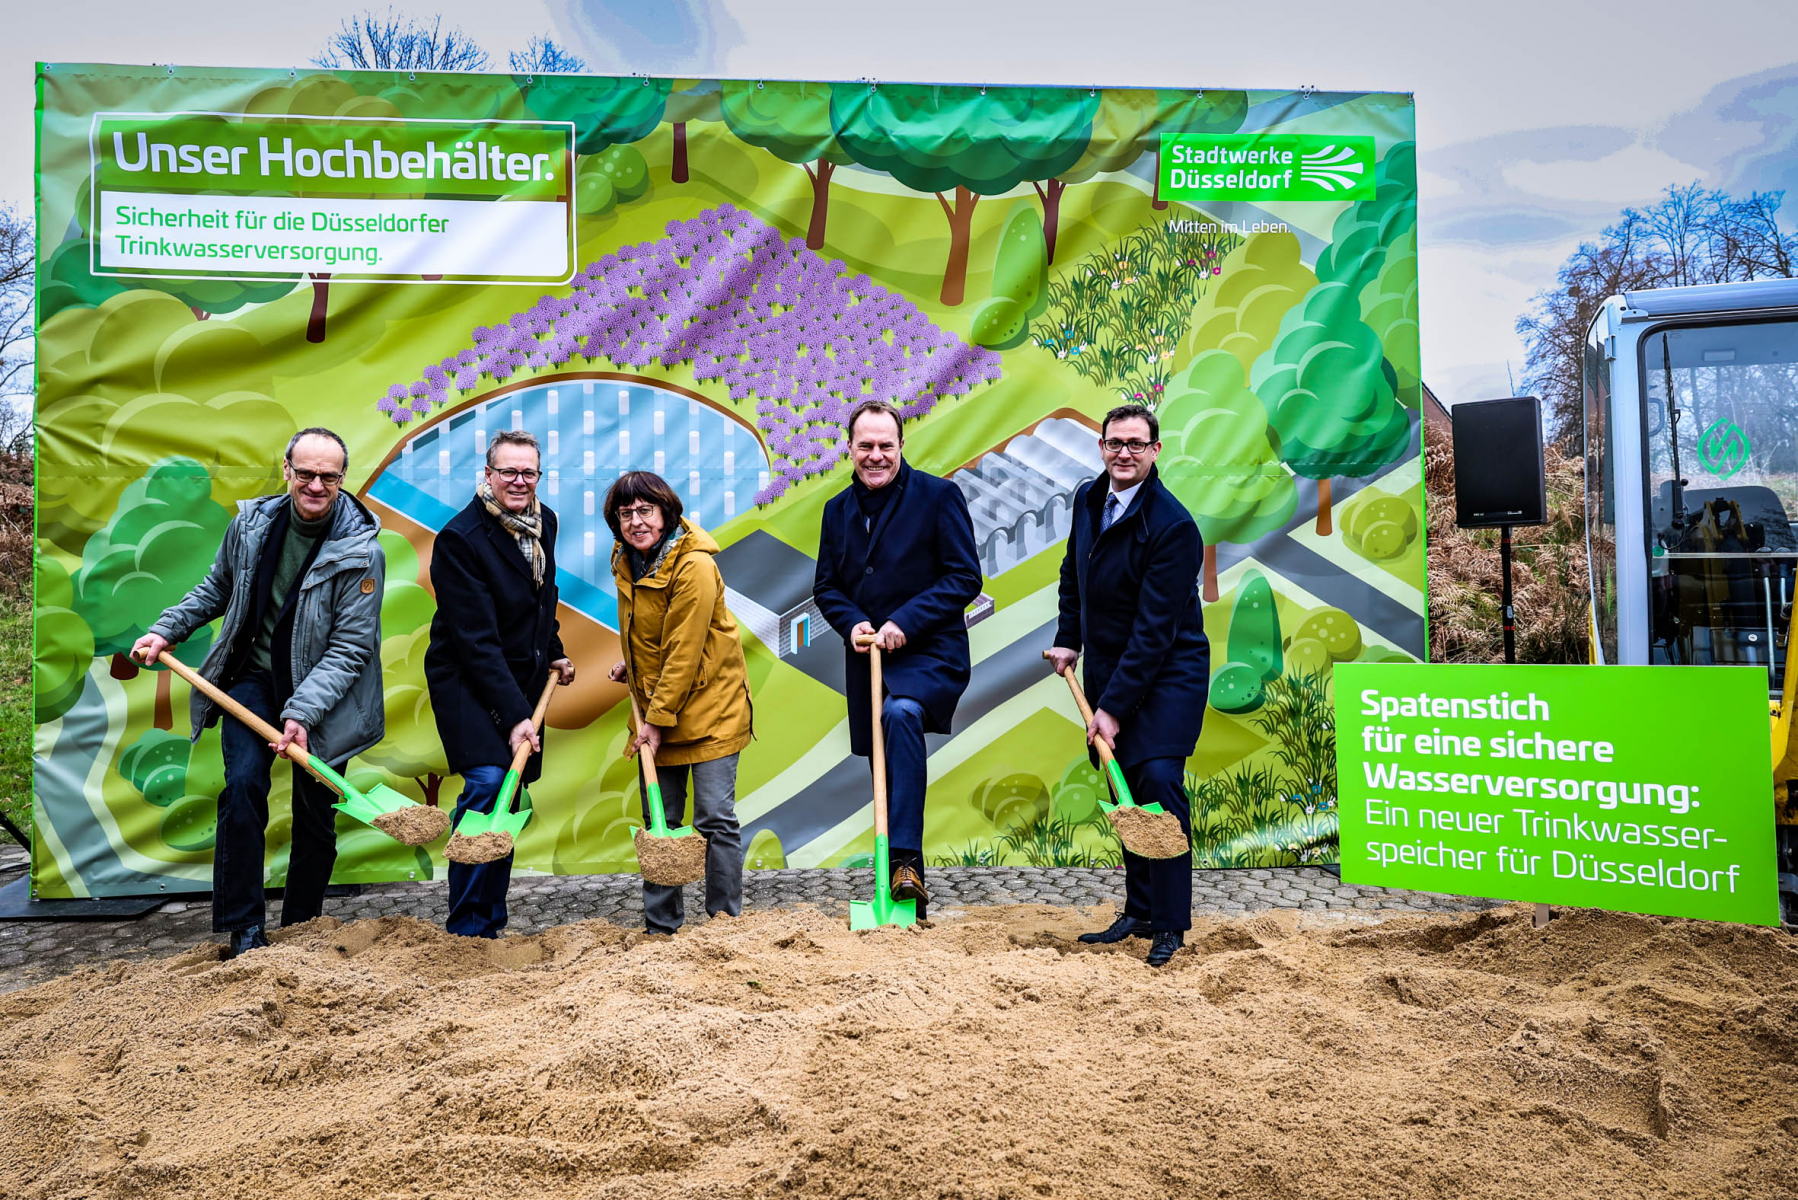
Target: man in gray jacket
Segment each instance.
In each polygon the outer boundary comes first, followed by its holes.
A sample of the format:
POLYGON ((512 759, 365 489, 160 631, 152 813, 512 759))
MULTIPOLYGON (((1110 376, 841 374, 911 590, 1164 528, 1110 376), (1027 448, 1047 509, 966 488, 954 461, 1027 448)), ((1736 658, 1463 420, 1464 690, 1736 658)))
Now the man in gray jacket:
MULTIPOLYGON (((131 651, 143 663, 222 615, 223 625, 199 673, 282 732, 279 741, 270 744, 233 718, 220 729, 226 784, 219 798, 213 886, 213 930, 231 934, 227 958, 267 944, 264 869, 271 771, 275 757, 292 742, 341 772, 349 758, 379 742, 385 729, 378 626, 385 577, 378 519, 354 497, 342 492, 348 450, 335 432, 312 427, 295 434, 284 454, 285 493, 241 502, 209 574, 182 602, 168 609, 131 651)), ((296 765, 293 771, 293 836, 282 914, 283 927, 319 917, 336 855, 334 793, 296 765)), ((217 707, 196 690, 192 698, 193 740, 220 715, 217 707)))

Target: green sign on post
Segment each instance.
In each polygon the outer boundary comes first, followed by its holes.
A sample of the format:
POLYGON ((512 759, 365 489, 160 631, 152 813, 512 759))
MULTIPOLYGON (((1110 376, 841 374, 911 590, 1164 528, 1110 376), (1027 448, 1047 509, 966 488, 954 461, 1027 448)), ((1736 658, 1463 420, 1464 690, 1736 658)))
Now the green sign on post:
POLYGON ((1770 925, 1778 924, 1766 672, 1755 668, 1343 664, 1335 673, 1342 875, 1346 882, 1565 905, 1770 925))

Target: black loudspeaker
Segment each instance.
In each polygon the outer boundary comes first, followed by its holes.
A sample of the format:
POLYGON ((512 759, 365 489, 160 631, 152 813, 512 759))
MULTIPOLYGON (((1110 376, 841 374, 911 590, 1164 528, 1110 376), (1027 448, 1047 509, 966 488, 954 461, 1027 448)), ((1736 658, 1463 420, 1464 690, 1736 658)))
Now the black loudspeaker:
POLYGON ((1510 398, 1456 403, 1451 410, 1456 486, 1456 525, 1465 528, 1475 528, 1546 524, 1548 520, 1540 401, 1535 397, 1510 398))

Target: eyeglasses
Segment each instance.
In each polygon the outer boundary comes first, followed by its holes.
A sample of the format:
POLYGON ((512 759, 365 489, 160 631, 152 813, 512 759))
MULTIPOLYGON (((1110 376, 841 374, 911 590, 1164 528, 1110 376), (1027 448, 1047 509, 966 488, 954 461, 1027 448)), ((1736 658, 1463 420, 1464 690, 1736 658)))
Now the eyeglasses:
POLYGON ((1104 449, 1114 454, 1127 450, 1133 454, 1142 454, 1157 443, 1138 440, 1123 440, 1109 437, 1101 442, 1104 449))
POLYGON ((308 487, 315 481, 322 483, 327 490, 339 488, 344 478, 343 473, 315 472, 290 466, 289 469, 295 481, 303 487, 308 487))
POLYGON ((528 483, 535 483, 540 477, 540 471, 532 469, 501 469, 489 467, 488 470, 507 483, 521 481, 528 483))
POLYGON ((634 507, 617 509, 617 515, 621 523, 648 522, 652 515, 660 511, 659 507, 646 504, 642 504, 634 507))

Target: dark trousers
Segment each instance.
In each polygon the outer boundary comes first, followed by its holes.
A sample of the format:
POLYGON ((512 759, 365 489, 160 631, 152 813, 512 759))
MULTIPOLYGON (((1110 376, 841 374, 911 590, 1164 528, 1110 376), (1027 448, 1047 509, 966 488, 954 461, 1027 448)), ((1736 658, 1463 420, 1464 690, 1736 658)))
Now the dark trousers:
MULTIPOLYGON (((926 874, 923 853, 924 808, 928 783, 927 749, 924 731, 926 715, 922 704, 909 698, 887 695, 882 706, 882 726, 887 766, 890 867, 893 872, 906 865, 915 869, 921 882, 926 874)), ((920 904, 919 917, 925 916, 925 907, 920 904)))
MULTIPOLYGON (((1125 850, 1123 854, 1126 877, 1125 916, 1146 922, 1152 932, 1183 931, 1191 929, 1192 865, 1190 853, 1170 859, 1148 859, 1125 850)), ((1148 759, 1123 770, 1135 802, 1141 805, 1156 803, 1177 817, 1191 847, 1190 803, 1184 788, 1185 759, 1172 757, 1148 759)))
MULTIPOLYGON (((235 932, 266 924, 265 863, 268 804, 275 753, 261 736, 228 714, 220 719, 225 786, 219 798, 213 874, 213 931, 235 932)), ((282 927, 299 923, 321 916, 325 891, 336 860, 334 793, 295 763, 293 767, 291 848, 282 909, 282 927)), ((273 726, 281 727, 280 711, 286 698, 278 695, 272 674, 254 671, 231 687, 227 694, 273 726)), ((341 772, 345 762, 331 766, 341 772)))
MULTIPOLYGON (((448 932, 462 936, 497 938, 507 923, 506 898, 514 855, 508 854, 501 859, 481 864, 448 863, 448 932)), ((491 813, 508 769, 500 766, 475 766, 463 772, 464 785, 452 816, 453 823, 458 825, 466 811, 491 813)))
POLYGON ((889 845, 896 851, 921 852, 923 842, 924 810, 928 779, 924 707, 913 699, 889 695, 885 698, 881 717, 887 770, 889 845))
MULTIPOLYGON (((743 854, 740 826, 734 809, 735 785, 740 754, 734 753, 721 758, 695 764, 663 765, 657 769, 665 819, 670 828, 683 825, 690 778, 694 800, 692 826, 707 839, 705 878, 705 908, 708 915, 741 915, 743 854)), ((650 932, 673 933, 684 924, 684 896, 682 887, 653 884, 646 880, 641 884, 646 927, 650 932)), ((642 773, 639 765, 639 783, 646 826, 649 819, 647 789, 642 787, 642 773)))

